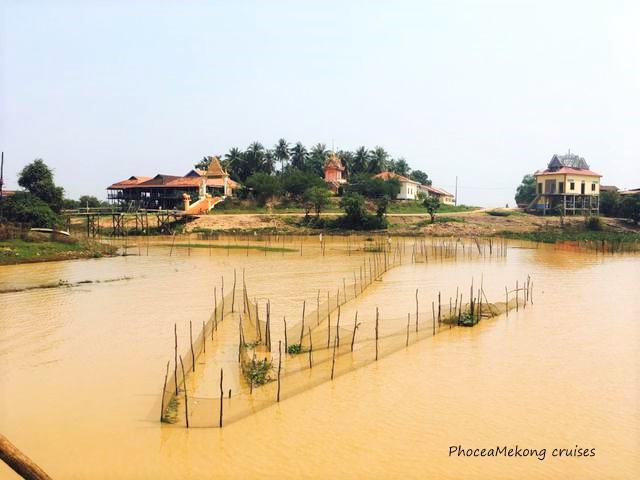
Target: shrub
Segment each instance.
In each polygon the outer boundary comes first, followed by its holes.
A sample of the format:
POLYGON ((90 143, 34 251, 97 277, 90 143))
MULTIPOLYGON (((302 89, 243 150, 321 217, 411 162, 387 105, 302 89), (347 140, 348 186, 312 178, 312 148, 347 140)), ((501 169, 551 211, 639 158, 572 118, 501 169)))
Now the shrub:
POLYGON ((301 344, 289 344, 287 348, 287 353, 288 353, 292 355, 296 355, 302 353, 303 350, 301 344))
POLYGON ((257 200, 262 206, 269 200, 281 191, 281 186, 279 178, 265 173, 260 172, 252 175, 246 180, 246 185, 254 191, 257 200))
POLYGON ((243 370, 246 380, 250 383, 255 386, 263 385, 271 380, 270 375, 273 366, 271 361, 266 359, 260 360, 253 359, 243 365, 243 370))
POLYGON ((590 216, 585 219, 585 226, 587 230, 594 231, 599 231, 603 230, 603 223, 600 217, 594 216, 590 216))
POLYGON ((48 204, 36 196, 27 192, 16 192, 13 196, 3 199, 0 205, 0 217, 6 219, 7 221, 26 224, 31 227, 52 228, 59 224, 60 220, 48 204))

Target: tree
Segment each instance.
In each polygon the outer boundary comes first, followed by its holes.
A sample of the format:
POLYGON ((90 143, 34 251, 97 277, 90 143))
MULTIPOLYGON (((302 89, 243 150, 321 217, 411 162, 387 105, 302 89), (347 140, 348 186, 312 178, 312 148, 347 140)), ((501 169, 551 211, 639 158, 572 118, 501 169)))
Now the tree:
POLYGON ((304 146, 301 142, 297 142, 291 150, 291 167, 301 170, 305 169, 308 153, 304 146))
POLYGON ((395 173, 407 177, 410 175, 411 169, 408 164, 404 158, 400 158, 392 162, 392 168, 389 170, 395 173))
POLYGON ((600 193, 600 211, 603 215, 611 217, 615 217, 617 215, 620 205, 621 201, 620 196, 618 192, 612 191, 605 191, 600 193))
POLYGON ((288 142, 284 138, 280 138, 275 146, 274 151, 276 159, 281 162, 281 167, 280 171, 284 173, 285 165, 290 161, 290 151, 288 142))
POLYGON ((365 217, 366 217, 365 202, 364 197, 358 193, 346 193, 341 199, 339 205, 344 211, 349 224, 354 225, 362 224, 365 217))
POLYGON ((619 213, 620 216, 631 220, 636 224, 640 222, 640 195, 625 195, 620 204, 619 213))
POLYGON ((424 172, 420 170, 414 170, 410 173, 409 178, 423 185, 431 186, 432 182, 428 177, 428 175, 424 172))
POLYGON ((529 204, 535 198, 537 194, 535 176, 528 174, 523 177, 521 184, 517 188, 515 198, 516 204, 529 204))
POLYGON ((353 152, 341 150, 337 152, 337 155, 340 159, 344 168, 343 177, 350 177, 353 167, 353 162, 354 156, 353 152))
POLYGON ((310 172, 303 171, 296 169, 290 169, 281 177, 282 181, 283 191, 289 195, 297 199, 301 198, 305 191, 313 186, 320 187, 326 186, 324 180, 315 174, 310 172))
POLYGON ((441 206, 439 198, 435 196, 429 196, 423 200, 423 205, 427 210, 431 218, 431 223, 435 223, 436 213, 441 206))
POLYGON ((246 178, 244 176, 246 170, 245 165, 245 161, 243 153, 239 148, 233 147, 235 148, 231 148, 227 154, 225 154, 225 167, 232 178, 238 181, 242 178, 246 178))
POLYGON ((350 174, 354 175, 355 174, 364 173, 366 170, 369 163, 370 153, 365 146, 360 146, 356 151, 353 156, 352 166, 350 170, 350 174))
POLYGON ((246 186, 252 189, 260 205, 263 205, 281 191, 281 184, 279 178, 263 172, 256 172, 246 179, 246 186))
POLYGON ((52 228, 61 221, 48 204, 34 194, 27 192, 16 192, 15 194, 5 199, 0 203, 1 211, 0 217, 12 222, 17 222, 26 224, 31 227, 52 228))
POLYGON ((352 177, 350 183, 344 188, 349 192, 358 193, 367 198, 379 198, 387 195, 390 198, 396 198, 400 190, 400 182, 395 177, 388 180, 384 180, 380 178, 372 177, 366 174, 357 174, 352 177))
POLYGON ((79 198, 79 206, 82 208, 98 208, 102 206, 104 204, 96 197, 94 196, 84 195, 79 198))
POLYGON ((331 193, 325 186, 313 186, 304 191, 304 203, 307 216, 310 210, 313 209, 318 219, 322 210, 329 204, 331 193))
POLYGON ((194 165, 194 168, 201 170, 207 170, 212 160, 212 157, 210 157, 204 156, 199 162, 194 165))
POLYGON ((265 154, 264 146, 258 142, 252 142, 244 153, 245 166, 244 179, 258 172, 264 172, 265 154))
POLYGON ((369 161, 367 166, 367 170, 369 173, 376 174, 384 171, 387 167, 388 160, 389 156, 387 152, 383 148, 378 146, 371 152, 369 161))
POLYGON ((18 184, 47 204, 55 213, 59 213, 63 206, 63 200, 64 192, 63 188, 55 185, 52 170, 46 165, 42 159, 37 159, 25 166, 19 175, 18 184))
POLYGON ((307 163, 306 168, 309 171, 313 172, 319 176, 324 176, 324 165, 326 161, 328 153, 327 149, 325 144, 318 143, 311 149, 307 163))
POLYGON ((262 167, 262 171, 266 173, 271 174, 275 173, 275 166, 276 158, 273 150, 267 149, 264 154, 264 159, 262 167))

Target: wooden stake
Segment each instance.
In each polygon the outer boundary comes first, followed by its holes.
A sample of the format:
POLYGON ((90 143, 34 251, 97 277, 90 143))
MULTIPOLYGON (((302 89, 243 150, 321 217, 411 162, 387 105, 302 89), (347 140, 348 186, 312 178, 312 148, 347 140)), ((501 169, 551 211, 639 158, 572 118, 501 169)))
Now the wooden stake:
POLYGON ((167 382, 169 365, 170 361, 167 362, 165 377, 164 378, 164 383, 161 402, 161 411, 160 420, 162 423, 164 416, 164 403, 166 391, 167 382))
POLYGON ((174 369, 175 391, 175 395, 177 396, 179 392, 178 388, 177 373, 177 355, 178 357, 177 350, 177 325, 178 324, 174 323, 174 369))
POLYGON ((410 319, 410 313, 408 313, 407 317, 407 321, 406 338, 406 346, 408 346, 409 341, 409 337, 410 319))
POLYGON ((337 339, 334 339, 333 353, 332 364, 331 376, 331 380, 333 380, 334 376, 335 362, 336 351, 336 347, 337 339))
POLYGON ((351 347, 351 352, 353 352, 355 336, 358 325, 359 325, 357 321, 358 316, 358 312, 356 310, 355 316, 353 332, 352 336, 351 347))
POLYGON ((192 358, 192 371, 195 372, 195 356, 193 344, 192 331, 192 321, 189 322, 190 328, 190 342, 192 358))
MULTIPOLYGON (((222 428, 223 424, 223 401, 224 397, 223 384, 223 370, 221 367, 220 376, 220 394, 219 415, 219 427, 222 428)), ((231 396, 230 394, 231 390, 229 392, 229 397, 231 396)))
POLYGON ((25 479, 30 480, 51 480, 51 477, 48 475, 37 465, 29 458, 25 455, 4 436, 0 433, 0 460, 4 461, 12 470, 25 479))
POLYGON ((232 299, 231 312, 234 313, 235 304, 235 300, 236 282, 236 269, 234 269, 234 277, 232 293, 232 299))
POLYGON ((313 346, 311 332, 310 327, 308 327, 309 342, 310 344, 308 355, 309 364, 309 368, 312 368, 312 358, 313 346))
POLYGON ((418 297, 418 290, 417 288, 415 293, 416 309, 416 317, 415 324, 416 333, 417 333, 419 328, 418 324, 419 316, 419 311, 418 306, 419 308, 418 297))
POLYGON ((302 318, 301 327, 300 338, 299 343, 301 347, 304 333, 305 311, 306 311, 306 300, 303 300, 302 318))
POLYGON ((185 411, 186 427, 189 428, 188 402, 187 391, 186 379, 183 361, 181 356, 180 354, 181 370, 182 368, 183 378, 184 393, 185 403, 185 411))
POLYGON ((279 359, 278 363, 277 384, 277 402, 281 401, 280 400, 281 377, 281 373, 282 353, 282 343, 279 339, 278 345, 279 359))

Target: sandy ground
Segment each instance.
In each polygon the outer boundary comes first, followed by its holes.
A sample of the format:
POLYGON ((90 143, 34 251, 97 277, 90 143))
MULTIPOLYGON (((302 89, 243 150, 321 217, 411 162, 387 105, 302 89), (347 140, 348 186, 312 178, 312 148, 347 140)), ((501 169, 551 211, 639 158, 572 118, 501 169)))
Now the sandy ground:
MULTIPOLYGON (((560 227, 560 217, 531 215, 518 213, 504 217, 488 215, 485 209, 474 211, 443 214, 442 217, 458 217, 463 218, 465 222, 445 222, 432 224, 428 223, 430 217, 426 214, 388 214, 390 233, 399 234, 411 234, 422 233, 434 235, 489 235, 504 231, 525 232, 534 231, 543 228, 560 227)), ((213 214, 200 216, 187 224, 187 230, 192 231, 196 229, 231 230, 257 230, 269 228, 291 232, 302 233, 306 229, 295 226, 295 221, 301 214, 213 214)), ((579 224, 584 222, 583 217, 565 217, 565 225, 579 224)), ((614 219, 603 219, 604 222, 613 228, 624 229, 619 222, 614 219)), ((327 218, 337 214, 326 214, 327 218)))

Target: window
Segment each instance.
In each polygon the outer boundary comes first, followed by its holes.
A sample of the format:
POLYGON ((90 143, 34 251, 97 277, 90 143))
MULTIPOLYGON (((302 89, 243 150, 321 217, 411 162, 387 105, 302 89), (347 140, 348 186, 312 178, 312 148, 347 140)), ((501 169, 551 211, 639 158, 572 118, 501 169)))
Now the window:
POLYGON ((560 193, 564 193, 564 182, 559 182, 558 186, 559 192, 560 193))
POLYGON ((595 191, 596 189, 596 182, 593 182, 591 186, 591 191, 595 191))
POLYGON ((538 187, 537 189, 539 194, 543 193, 542 192, 542 183, 538 183, 538 187))
POLYGON ((570 190, 575 190, 575 184, 572 180, 572 182, 570 182, 570 190))

